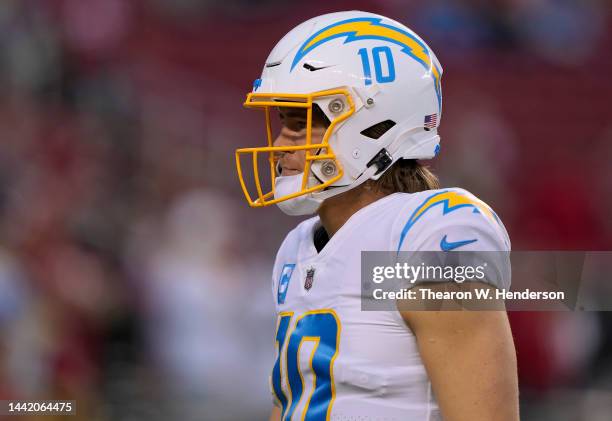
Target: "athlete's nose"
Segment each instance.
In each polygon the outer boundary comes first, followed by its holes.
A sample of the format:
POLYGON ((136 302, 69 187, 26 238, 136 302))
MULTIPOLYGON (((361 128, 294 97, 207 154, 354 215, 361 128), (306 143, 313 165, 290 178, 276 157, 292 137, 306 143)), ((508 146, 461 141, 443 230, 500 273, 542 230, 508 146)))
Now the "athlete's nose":
MULTIPOLYGON (((275 152, 275 159, 277 162, 277 167, 282 175, 293 175, 302 172, 304 167, 304 155, 303 151, 281 151, 275 152)), ((295 133, 287 128, 283 128, 275 140, 273 146, 280 147, 295 146, 299 144, 295 139, 295 133)))
POLYGON ((285 128, 283 128, 276 138, 274 142, 273 141, 273 146, 295 146, 296 144, 297 143, 293 140, 289 129, 285 128))
MULTIPOLYGON (((301 144, 300 142, 295 139, 299 137, 299 135, 297 132, 285 127, 283 127, 279 134, 273 143, 273 146, 280 147, 295 146, 301 144)), ((291 150, 287 150, 285 151, 280 151, 275 153, 275 157, 277 160, 281 160, 285 157, 285 160, 294 156, 297 151, 291 150)))

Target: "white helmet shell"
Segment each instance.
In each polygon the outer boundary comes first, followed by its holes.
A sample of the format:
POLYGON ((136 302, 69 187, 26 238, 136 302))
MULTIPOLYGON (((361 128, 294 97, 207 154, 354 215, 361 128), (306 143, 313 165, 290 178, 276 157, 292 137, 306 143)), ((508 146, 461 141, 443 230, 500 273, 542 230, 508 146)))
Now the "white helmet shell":
MULTIPOLYGON (((398 159, 432 159, 439 150, 439 138, 437 130, 441 117, 442 98, 441 85, 442 68, 435 55, 423 40, 414 32, 400 23, 380 15, 358 11, 346 11, 318 16, 300 24, 283 37, 275 46, 266 61, 261 77, 254 82, 253 92, 259 94, 308 94, 340 88, 350 91, 355 110, 349 117, 333 127, 333 132, 329 134, 328 142, 343 170, 343 176, 323 191, 306 193, 321 200, 355 187, 367 179, 377 179, 398 159), (375 125, 380 125, 378 130, 367 131, 375 125), (379 169, 367 171, 375 163, 379 169)), ((314 101, 332 122, 346 105, 329 97, 318 97, 314 101)), ((311 170, 318 180, 325 180, 325 174, 321 169, 322 162, 314 162, 311 170)))

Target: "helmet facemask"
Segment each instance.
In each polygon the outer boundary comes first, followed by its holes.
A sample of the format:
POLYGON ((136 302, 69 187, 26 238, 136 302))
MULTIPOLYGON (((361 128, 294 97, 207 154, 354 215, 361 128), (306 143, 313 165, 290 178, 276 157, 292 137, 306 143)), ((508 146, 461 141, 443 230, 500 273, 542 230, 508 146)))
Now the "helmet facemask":
POLYGON ((241 186, 250 207, 261 207, 279 203, 314 193, 321 192, 342 178, 344 173, 341 165, 328 141, 339 124, 351 116, 355 111, 354 101, 346 88, 341 88, 306 94, 249 93, 244 104, 245 107, 262 110, 265 115, 267 146, 237 149, 235 154, 238 174, 241 186), (306 110, 306 137, 304 145, 282 146, 274 146, 275 134, 273 129, 271 113, 273 108, 297 108, 306 110), (280 195, 275 189, 279 175, 277 171, 278 155, 285 153, 291 153, 297 151, 305 151, 304 171, 301 175, 301 183, 295 191, 280 195), (316 103, 319 107, 327 106, 332 117, 320 143, 312 143, 313 107, 316 103), (248 189, 242 166, 241 155, 249 155, 252 162, 252 172, 254 188, 248 189), (264 179, 271 187, 269 191, 264 192, 264 179), (265 165, 259 159, 262 154, 266 157, 265 165))

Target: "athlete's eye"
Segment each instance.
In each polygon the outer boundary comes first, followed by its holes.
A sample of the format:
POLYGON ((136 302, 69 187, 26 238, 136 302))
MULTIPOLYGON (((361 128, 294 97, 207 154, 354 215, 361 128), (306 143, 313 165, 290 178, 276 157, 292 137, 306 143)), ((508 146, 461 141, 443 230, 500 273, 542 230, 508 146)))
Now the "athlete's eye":
POLYGON ((300 132, 306 128, 306 121, 303 119, 294 118, 281 117, 281 121, 283 125, 292 131, 296 132, 300 132))
POLYGON ((306 113, 301 110, 289 110, 280 108, 278 115, 280 121, 283 126, 295 132, 300 132, 306 128, 306 113))
POLYGON ((293 125, 295 127, 291 128, 295 131, 301 131, 305 129, 306 127, 306 122, 302 120, 297 120, 299 121, 295 121, 293 125))

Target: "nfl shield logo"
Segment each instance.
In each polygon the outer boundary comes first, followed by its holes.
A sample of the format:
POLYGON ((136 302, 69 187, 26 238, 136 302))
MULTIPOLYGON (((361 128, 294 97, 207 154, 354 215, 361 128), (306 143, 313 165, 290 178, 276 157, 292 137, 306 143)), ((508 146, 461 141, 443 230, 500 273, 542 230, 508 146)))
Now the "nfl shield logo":
POLYGON ((313 268, 311 268, 307 270, 306 277, 304 285, 304 288, 308 291, 310 290, 313 284, 314 275, 315 273, 315 269, 313 268))

